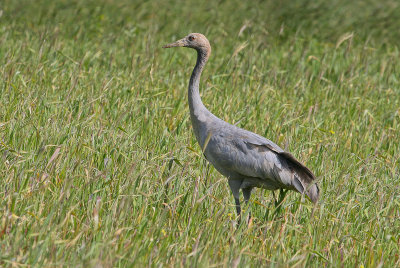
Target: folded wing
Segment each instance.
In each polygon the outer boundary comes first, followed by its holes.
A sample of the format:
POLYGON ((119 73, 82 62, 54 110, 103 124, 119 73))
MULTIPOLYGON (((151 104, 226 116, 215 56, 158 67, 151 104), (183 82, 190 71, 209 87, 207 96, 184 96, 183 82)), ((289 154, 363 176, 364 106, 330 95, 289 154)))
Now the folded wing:
POLYGON ((240 131, 235 131, 230 130, 229 134, 222 132, 218 133, 211 138, 211 153, 218 155, 218 162, 223 165, 222 169, 227 169, 232 170, 246 177, 254 177, 266 180, 272 180, 283 187, 292 188, 303 194, 306 194, 315 204, 319 197, 319 190, 318 186, 315 182, 315 176, 310 169, 300 162, 291 154, 287 152, 271 141, 254 133, 239 128, 240 131))

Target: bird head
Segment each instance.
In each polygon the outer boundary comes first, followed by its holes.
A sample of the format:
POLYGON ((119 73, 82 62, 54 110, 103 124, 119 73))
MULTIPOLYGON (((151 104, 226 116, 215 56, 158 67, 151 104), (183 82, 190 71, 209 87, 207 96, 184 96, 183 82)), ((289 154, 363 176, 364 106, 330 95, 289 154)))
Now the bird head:
POLYGON ((163 48, 180 47, 187 47, 192 48, 198 50, 210 50, 211 48, 209 42, 206 37, 202 34, 198 33, 192 33, 184 37, 184 38, 172 43, 163 46, 163 48))

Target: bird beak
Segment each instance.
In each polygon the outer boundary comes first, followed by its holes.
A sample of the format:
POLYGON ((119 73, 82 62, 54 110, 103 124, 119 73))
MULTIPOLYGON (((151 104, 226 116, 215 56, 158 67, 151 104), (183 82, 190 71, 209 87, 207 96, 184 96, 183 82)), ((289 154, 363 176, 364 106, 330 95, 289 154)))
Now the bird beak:
POLYGON ((184 39, 180 39, 182 40, 179 40, 173 43, 168 44, 163 46, 163 48, 179 47, 181 47, 185 46, 185 42, 184 39))

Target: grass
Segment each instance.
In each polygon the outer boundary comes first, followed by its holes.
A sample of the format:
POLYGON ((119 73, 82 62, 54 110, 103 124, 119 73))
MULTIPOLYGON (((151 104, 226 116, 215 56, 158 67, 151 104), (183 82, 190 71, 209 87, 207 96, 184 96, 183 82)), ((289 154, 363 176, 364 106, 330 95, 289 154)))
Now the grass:
POLYGON ((286 267, 291 266, 314 267, 389 267, 400 266, 400 149, 400 74, 399 52, 400 4, 396 0, 377 1, 253 1, 129 1, 4 0, 0 5, 0 265, 5 266, 127 266, 248 267, 257 266, 286 267), (202 79, 201 88, 204 103, 213 113, 227 121, 265 136, 287 149, 309 166, 317 175, 322 193, 320 201, 316 207, 293 191, 285 197, 280 213, 274 215, 272 193, 264 190, 255 191, 251 199, 252 225, 236 228, 234 203, 225 179, 205 161, 191 131, 186 93, 189 76, 195 62, 195 52, 187 49, 163 50, 161 46, 184 36, 190 32, 202 32, 211 40, 213 52, 202 79))

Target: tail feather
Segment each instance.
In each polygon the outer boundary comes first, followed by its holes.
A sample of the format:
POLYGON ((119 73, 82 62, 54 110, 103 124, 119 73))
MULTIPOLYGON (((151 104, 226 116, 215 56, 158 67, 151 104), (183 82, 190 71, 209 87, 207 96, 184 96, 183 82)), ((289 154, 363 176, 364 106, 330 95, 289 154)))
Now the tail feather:
POLYGON ((300 179, 296 173, 293 177, 293 181, 292 182, 295 189, 300 193, 305 194, 310 198, 313 203, 315 203, 318 201, 319 197, 319 188, 317 184, 315 183, 311 183, 309 184, 302 182, 301 177, 300 179))
POLYGON ((316 203, 318 201, 319 197, 319 188, 317 184, 315 182, 312 186, 307 189, 306 193, 309 198, 310 198, 313 203, 316 203))
POLYGON ((313 203, 317 202, 319 198, 319 188, 316 182, 315 183, 316 178, 312 171, 294 157, 289 153, 284 152, 280 154, 285 156, 288 164, 290 168, 295 174, 293 182, 293 186, 301 193, 305 193, 309 197, 313 203))
MULTIPOLYGON (((292 185, 298 192, 306 194, 311 200, 314 204, 318 201, 320 192, 317 183, 315 182, 316 178, 312 171, 299 161, 291 154, 273 146, 267 143, 265 144, 261 144, 285 159, 288 167, 294 176, 292 176, 292 185)), ((258 146, 260 144, 252 144, 258 146)))

